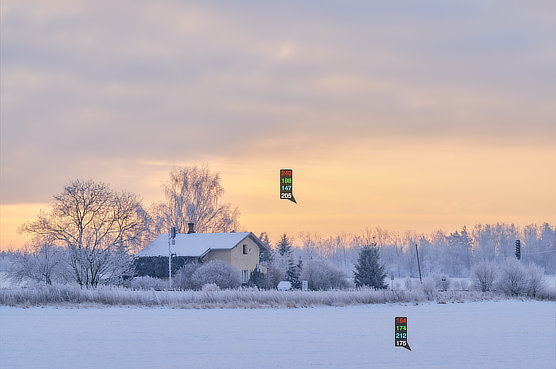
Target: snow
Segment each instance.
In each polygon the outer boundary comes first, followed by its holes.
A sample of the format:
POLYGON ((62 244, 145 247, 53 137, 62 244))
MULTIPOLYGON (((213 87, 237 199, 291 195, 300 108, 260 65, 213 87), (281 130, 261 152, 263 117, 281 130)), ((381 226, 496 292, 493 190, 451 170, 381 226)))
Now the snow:
POLYGON ((556 364, 556 306, 555 302, 505 300, 498 302, 405 305, 394 304, 298 309, 209 309, 89 308, 22 308, 0 307, 0 368, 293 368, 554 368, 556 364), (408 316, 408 341, 413 351, 394 347, 394 316, 408 316))
MULTIPOLYGON (((183 256, 198 257, 204 255, 208 250, 225 249, 231 249, 252 233, 249 232, 235 232, 231 233, 204 233, 176 234, 175 245, 172 245, 172 252, 177 256, 183 256)), ((137 254, 138 257, 161 256, 168 256, 168 234, 162 234, 137 254)))
POLYGON ((547 287, 554 289, 556 289, 556 275, 549 275, 545 274, 544 277, 546 284, 547 287))

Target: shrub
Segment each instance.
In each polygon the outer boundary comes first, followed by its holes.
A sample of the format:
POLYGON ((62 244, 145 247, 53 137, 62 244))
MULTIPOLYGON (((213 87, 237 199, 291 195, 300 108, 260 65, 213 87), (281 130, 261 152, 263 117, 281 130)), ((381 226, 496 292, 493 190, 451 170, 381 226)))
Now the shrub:
MULTIPOLYGON (((534 264, 524 265, 520 262, 514 259, 508 259, 498 266, 499 270, 498 277, 495 281, 496 288, 507 295, 516 296, 527 296, 535 298, 538 296, 544 296, 544 292, 546 288, 544 278, 544 269, 534 264)), ((477 285, 482 286, 479 278, 482 274, 484 283, 484 277, 488 277, 487 281, 491 282, 496 274, 496 270, 497 266, 493 263, 487 262, 478 264, 474 275, 477 285)), ((484 292, 486 290, 480 289, 484 292)))
POLYGON ((210 292, 211 291, 220 291, 220 288, 214 283, 209 283, 202 286, 201 290, 206 292, 206 291, 210 292))
POLYGON ((190 289, 194 289, 195 285, 192 282, 191 278, 194 273, 202 264, 195 262, 186 264, 176 272, 174 279, 174 284, 176 288, 183 290, 190 289))
POLYGON ((241 284, 241 278, 238 270, 225 262, 218 260, 212 260, 198 268, 191 276, 191 284, 196 289, 200 289, 203 285, 213 283, 222 289, 238 288, 241 284))
POLYGON ((498 289, 507 295, 518 296, 527 294, 529 288, 528 283, 527 273, 524 267, 516 259, 508 259, 500 266, 500 276, 497 285, 498 289))
POLYGON ((465 291, 469 289, 469 283, 465 280, 461 280, 457 281, 457 280, 452 283, 455 289, 462 290, 464 290, 465 291))
POLYGON ((408 276, 404 281, 404 283, 405 289, 409 291, 413 290, 414 287, 412 281, 408 276))
MULTIPOLYGON (((426 294, 420 290, 409 291, 401 290, 377 290, 369 288, 360 288, 356 290, 328 291, 261 291, 254 289, 242 289, 215 291, 134 291, 123 287, 101 286, 95 289, 88 289, 82 288, 78 285, 45 285, 40 284, 27 288, 8 288, 0 289, 0 305, 21 306, 38 306, 51 305, 79 306, 86 307, 92 304, 163 307, 186 308, 244 308, 267 307, 283 307, 338 306, 381 303, 419 303, 425 300, 426 294)), ((450 302, 475 301, 499 299, 498 295, 473 291, 450 291, 436 297, 439 302, 450 302)), ((548 289, 536 298, 556 300, 556 289, 548 289)), ((434 296, 434 283, 432 292, 434 296)))
POLYGON ((285 274, 285 272, 281 267, 276 265, 277 264, 271 264, 267 269, 267 273, 265 278, 268 280, 269 288, 276 289, 280 281, 284 278, 285 274))
POLYGON ((497 271, 497 267, 494 262, 486 261, 481 261, 473 266, 472 271, 473 285, 474 283, 475 288, 480 290, 484 292, 490 291, 493 287, 496 279, 497 271))
POLYGON ((427 277, 423 279, 422 285, 422 289, 426 296, 428 300, 432 300, 436 295, 436 284, 433 278, 431 277, 427 277))
POLYGON ((556 301, 556 287, 546 286, 544 288, 539 291, 536 295, 536 298, 539 299, 547 300, 556 301))
POLYGON ((274 288, 274 286, 271 280, 268 275, 256 270, 255 270, 251 272, 250 279, 248 285, 248 286, 252 287, 256 287, 260 289, 264 289, 266 290, 274 288))
POLYGON ((301 279, 308 281, 308 288, 312 290, 323 290, 347 288, 348 284, 345 277, 344 273, 340 270, 324 260, 308 260, 305 264, 302 270, 301 279))
POLYGON ((545 290, 544 277, 544 269, 536 264, 530 264, 525 268, 527 277, 527 292, 528 296, 535 298, 537 295, 541 294, 545 290))
POLYGON ((167 288, 168 282, 160 279, 147 276, 137 277, 133 278, 130 282, 130 288, 136 290, 163 290, 167 288))

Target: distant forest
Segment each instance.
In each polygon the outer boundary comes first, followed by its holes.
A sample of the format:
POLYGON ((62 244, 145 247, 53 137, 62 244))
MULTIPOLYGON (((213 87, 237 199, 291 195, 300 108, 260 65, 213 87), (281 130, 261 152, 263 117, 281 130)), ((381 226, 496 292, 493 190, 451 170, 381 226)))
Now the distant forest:
MULTIPOLYGON (((375 243, 378 248, 388 276, 403 277, 419 277, 415 245, 417 243, 422 275, 445 274, 452 277, 468 277, 474 263, 484 260, 501 261, 507 258, 515 258, 515 242, 518 238, 521 242, 521 263, 534 263, 544 268, 547 274, 556 274, 556 227, 546 223, 539 225, 533 224, 520 227, 512 224, 498 223, 496 224, 479 224, 470 229, 466 227, 452 233, 439 231, 429 234, 410 232, 392 232, 380 228, 368 229, 359 234, 349 234, 343 233, 333 237, 323 238, 316 234, 303 233, 293 238, 295 259, 307 260, 319 258, 325 259, 351 276, 361 246, 375 243)), ((264 234, 260 237, 265 240, 264 234)))
MULTIPOLYGON (((54 195, 49 208, 40 212, 35 220, 23 224, 19 230, 33 238, 21 251, 0 253, 0 271, 7 270, 17 254, 26 258, 19 258, 20 270, 40 276, 61 264, 68 265, 78 284, 95 285, 101 280, 112 279, 119 280, 130 273, 133 256, 151 241, 172 227, 176 227, 178 233, 186 233, 188 223, 194 223, 195 231, 200 233, 242 231, 238 208, 222 201, 224 191, 219 174, 210 171, 208 165, 174 168, 162 186, 164 199, 145 207, 138 195, 124 191, 115 191, 109 185, 91 180, 74 180, 68 183, 60 193, 54 195)), ((388 277, 418 277, 417 245, 422 276, 444 274, 451 277, 469 277, 474 264, 481 261, 502 261, 507 258, 515 258, 515 240, 521 240, 521 264, 534 263, 544 268, 546 274, 556 274, 556 227, 547 223, 540 225, 533 224, 520 227, 513 224, 497 223, 467 227, 448 233, 441 231, 429 234, 410 232, 394 232, 378 228, 368 228, 358 234, 342 233, 327 239, 318 234, 306 233, 281 235, 281 240, 276 243, 271 242, 267 233, 260 234, 261 241, 275 250, 280 242, 288 251, 286 260, 282 260, 282 271, 288 268, 287 264, 296 263, 301 271, 302 263, 312 260, 326 260, 351 277, 361 247, 374 244, 379 250, 380 260, 388 277)), ((284 250, 267 255, 260 263, 269 265, 276 254, 284 256, 284 250)))

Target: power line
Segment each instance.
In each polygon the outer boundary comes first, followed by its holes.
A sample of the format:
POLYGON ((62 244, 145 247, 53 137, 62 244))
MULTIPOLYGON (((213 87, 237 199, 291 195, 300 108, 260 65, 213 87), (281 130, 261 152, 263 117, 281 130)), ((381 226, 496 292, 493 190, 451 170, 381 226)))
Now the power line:
POLYGON ((546 251, 530 252, 523 253, 523 255, 540 254, 552 252, 556 252, 556 250, 546 250, 546 251))

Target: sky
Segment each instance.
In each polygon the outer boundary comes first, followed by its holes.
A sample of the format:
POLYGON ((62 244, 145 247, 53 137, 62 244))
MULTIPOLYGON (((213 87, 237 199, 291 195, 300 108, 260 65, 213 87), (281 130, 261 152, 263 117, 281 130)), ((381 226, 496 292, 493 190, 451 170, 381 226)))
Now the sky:
POLYGON ((22 223, 35 217, 70 180, 80 178, 106 182, 114 188, 139 193, 146 205, 162 199, 161 185, 172 168, 205 163, 221 175, 226 201, 240 207, 242 227, 257 234, 266 230, 274 240, 282 233, 312 232, 325 236, 377 227, 400 231, 451 231, 478 223, 556 223, 556 3, 552 1, 350 1, 232 1, 19 1, 1 1, 0 109, 0 249, 21 247, 28 238, 16 232, 22 223), (295 204, 278 198, 279 168, 293 168, 295 204))

